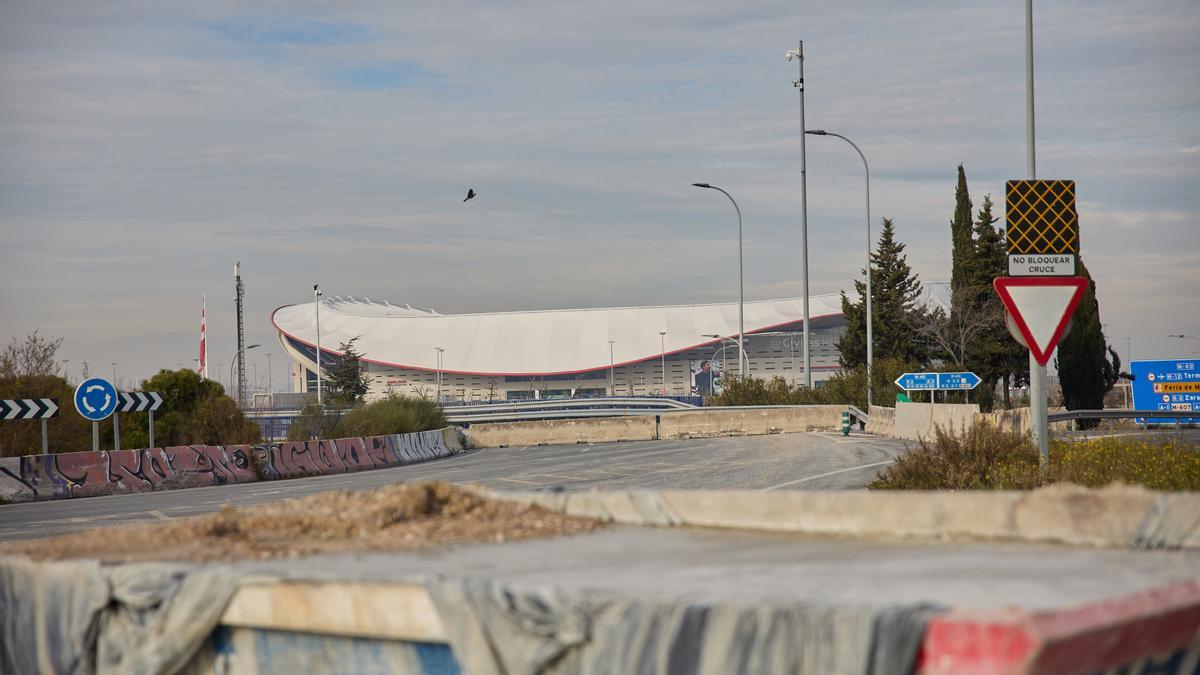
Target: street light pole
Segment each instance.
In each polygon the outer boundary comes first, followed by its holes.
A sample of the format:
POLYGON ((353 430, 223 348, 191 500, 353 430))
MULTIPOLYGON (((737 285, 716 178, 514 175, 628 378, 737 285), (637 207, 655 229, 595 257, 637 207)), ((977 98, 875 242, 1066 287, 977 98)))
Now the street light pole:
POLYGON ((801 245, 803 309, 803 355, 806 387, 812 389, 810 342, 809 266, 808 261, 806 180, 805 114, 803 41, 799 41, 798 50, 788 50, 786 57, 789 62, 795 58, 799 64, 799 78, 793 81, 793 85, 799 90, 800 112, 801 196, 801 245))
MULTIPOLYGON (((235 354, 231 362, 230 375, 231 388, 234 382, 233 375, 234 368, 237 364, 239 356, 246 351, 260 346, 260 344, 253 344, 238 350, 235 354)), ((239 390, 238 394, 239 408, 242 398, 241 393, 239 390)))
POLYGON ((665 339, 666 331, 660 331, 661 369, 662 367, 662 394, 666 395, 668 390, 667 387, 667 373, 665 365, 665 339))
POLYGON ((437 372, 436 384, 437 392, 437 399, 439 406, 442 402, 442 355, 445 350, 441 347, 435 347, 436 364, 437 372))
POLYGON ((832 136, 845 140, 859 155, 864 165, 865 176, 866 230, 866 294, 865 299, 866 325, 867 399, 868 411, 872 402, 873 344, 871 251, 872 243, 871 230, 870 197, 869 166, 864 154, 858 146, 848 138, 840 134, 823 130, 814 130, 804 132, 811 135, 832 136))
POLYGON ((610 397, 615 397, 615 370, 614 347, 615 340, 609 339, 608 341, 610 349, 610 397))
POLYGON ((317 386, 317 401, 319 410, 323 412, 321 359, 320 329, 319 312, 320 300, 322 293, 318 284, 313 285, 316 315, 316 364, 317 386))
POLYGON ((744 336, 744 284, 742 220, 740 209, 732 196, 722 188, 705 183, 692 183, 696 187, 717 190, 726 196, 734 206, 738 219, 738 255, 739 277, 739 329, 737 342, 739 351, 739 377, 745 377, 747 373, 746 357, 743 344, 744 336))

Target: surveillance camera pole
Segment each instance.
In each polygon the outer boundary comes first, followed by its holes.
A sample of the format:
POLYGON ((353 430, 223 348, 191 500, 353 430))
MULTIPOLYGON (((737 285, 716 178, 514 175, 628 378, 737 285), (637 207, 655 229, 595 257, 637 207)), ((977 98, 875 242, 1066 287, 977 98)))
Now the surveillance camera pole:
POLYGON ((807 225, 806 174, 804 71, 803 42, 801 39, 796 50, 789 50, 786 57, 790 61, 795 57, 799 64, 799 79, 793 81, 794 86, 799 90, 800 111, 801 197, 801 246, 803 325, 803 352, 805 383, 806 387, 811 389, 812 385, 810 343, 809 267, 808 254, 807 225))

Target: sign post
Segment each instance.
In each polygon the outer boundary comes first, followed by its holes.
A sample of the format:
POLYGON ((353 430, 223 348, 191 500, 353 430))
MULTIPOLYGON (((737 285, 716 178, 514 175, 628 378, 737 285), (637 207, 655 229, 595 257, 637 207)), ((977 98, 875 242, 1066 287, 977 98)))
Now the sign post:
MULTIPOLYGON (((1031 126, 1029 144, 1029 180, 1009 180, 1006 184, 1006 240, 1008 259, 1008 276, 995 279, 993 284, 1009 312, 1010 333, 1030 349, 1030 413, 1032 437, 1044 464, 1048 461, 1048 407, 1046 363, 1063 334, 1087 283, 1086 278, 1075 276, 1079 250, 1079 228, 1075 197, 1075 183, 1071 180, 1035 180, 1031 126)), ((1032 88, 1028 94, 1032 102, 1032 88)))
POLYGON ((43 454, 48 454, 48 432, 47 419, 58 415, 58 403, 56 399, 42 398, 44 399, 22 399, 0 400, 0 420, 26 420, 39 419, 41 428, 43 454))
POLYGON ((76 409, 84 418, 93 422, 93 451, 99 451, 99 423, 115 412, 118 406, 119 398, 116 390, 112 383, 102 378, 89 378, 79 384, 74 394, 74 401, 76 409))
POLYGON ((148 426, 148 447, 154 448, 154 412, 162 406, 163 400, 160 394, 156 392, 124 392, 119 394, 120 400, 117 412, 148 412, 149 417, 148 426))

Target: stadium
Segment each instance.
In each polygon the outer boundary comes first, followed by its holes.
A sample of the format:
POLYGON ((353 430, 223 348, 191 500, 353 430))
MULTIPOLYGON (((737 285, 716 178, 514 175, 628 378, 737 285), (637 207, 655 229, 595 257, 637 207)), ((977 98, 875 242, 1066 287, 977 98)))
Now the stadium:
MULTIPOLYGON (((393 393, 428 397, 453 402, 513 401, 573 397, 670 395, 689 396, 720 393, 723 375, 737 372, 738 303, 451 314, 353 297, 322 298, 319 309, 321 360, 325 369, 341 356, 338 347, 353 338, 370 383, 369 400, 393 393)), ((749 376, 765 378, 782 376, 790 383, 803 383, 802 298, 745 302, 746 351, 749 376)), ((316 392, 317 303, 279 307, 270 318, 281 344, 292 359, 293 392, 316 392)), ((838 294, 810 297, 810 347, 814 385, 839 369, 836 343, 846 328, 838 294)))

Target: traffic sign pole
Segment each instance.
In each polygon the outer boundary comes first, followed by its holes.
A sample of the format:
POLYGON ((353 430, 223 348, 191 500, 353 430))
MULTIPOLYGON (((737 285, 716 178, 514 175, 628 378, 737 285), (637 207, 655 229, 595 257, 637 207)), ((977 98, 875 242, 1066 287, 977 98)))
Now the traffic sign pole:
POLYGON ((154 441, 154 411, 150 409, 149 413, 148 434, 148 448, 155 448, 154 441))
POLYGON ((99 425, 98 421, 93 421, 93 452, 99 452, 99 425))
POLYGON ((120 449, 119 413, 115 412, 112 416, 113 424, 114 451, 120 449))
POLYGON ((49 454, 48 447, 48 426, 46 417, 41 419, 42 443, 43 454, 49 454))

